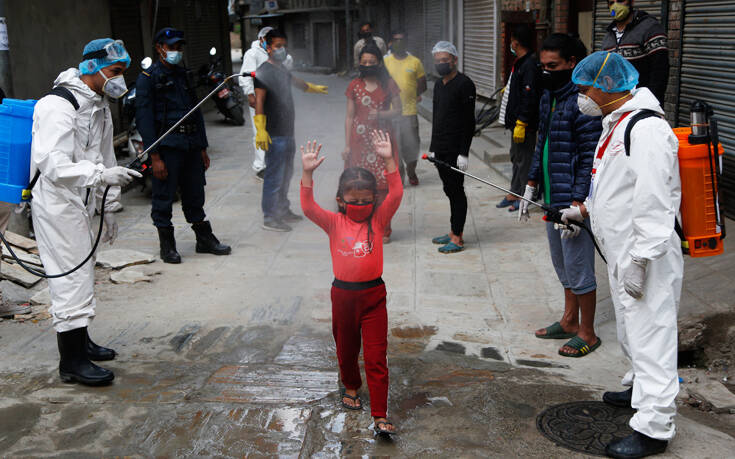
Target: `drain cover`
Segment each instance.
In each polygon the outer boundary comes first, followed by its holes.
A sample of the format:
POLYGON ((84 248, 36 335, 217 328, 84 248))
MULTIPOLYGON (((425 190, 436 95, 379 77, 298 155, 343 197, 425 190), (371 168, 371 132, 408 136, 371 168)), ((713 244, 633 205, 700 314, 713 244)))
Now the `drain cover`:
POLYGON ((592 401, 581 401, 568 403, 552 406, 544 410, 537 418, 537 427, 544 436, 559 445, 578 452, 595 455, 604 456, 604 450, 607 444, 617 439, 626 437, 632 433, 632 429, 628 426, 628 422, 634 413, 633 409, 613 407, 602 402, 592 401))

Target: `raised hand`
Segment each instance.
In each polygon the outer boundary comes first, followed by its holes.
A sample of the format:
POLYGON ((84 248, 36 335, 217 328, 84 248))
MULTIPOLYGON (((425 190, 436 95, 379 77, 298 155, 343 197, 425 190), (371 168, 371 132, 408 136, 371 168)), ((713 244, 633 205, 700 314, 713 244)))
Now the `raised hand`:
POLYGON ((384 159, 393 158, 391 141, 389 133, 382 131, 376 130, 371 132, 371 138, 373 146, 376 152, 380 157, 384 159))
POLYGON ((318 157, 322 147, 322 144, 317 144, 316 140, 311 141, 307 141, 306 148, 302 145, 301 147, 302 161, 304 172, 311 172, 321 165, 326 158, 324 157, 318 157))

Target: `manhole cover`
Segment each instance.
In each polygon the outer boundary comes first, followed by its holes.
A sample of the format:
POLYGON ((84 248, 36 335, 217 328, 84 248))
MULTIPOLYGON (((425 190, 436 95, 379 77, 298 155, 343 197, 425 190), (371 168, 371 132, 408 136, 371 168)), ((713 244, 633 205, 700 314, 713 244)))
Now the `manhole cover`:
POLYGON ((613 407, 602 402, 590 401, 564 403, 545 409, 537 418, 537 427, 544 436, 559 445, 575 451, 593 455, 604 456, 604 450, 607 444, 617 439, 626 437, 632 433, 632 429, 628 425, 628 421, 634 413, 633 409, 613 407))

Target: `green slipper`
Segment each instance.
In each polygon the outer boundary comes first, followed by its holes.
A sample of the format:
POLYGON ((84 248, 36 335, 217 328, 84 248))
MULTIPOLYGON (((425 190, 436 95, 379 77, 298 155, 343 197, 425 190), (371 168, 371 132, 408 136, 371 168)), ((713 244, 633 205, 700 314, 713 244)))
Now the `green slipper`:
POLYGON ((460 252, 464 250, 464 246, 460 246, 452 242, 449 242, 449 243, 439 248, 438 250, 440 253, 447 254, 460 252))
POLYGON ((433 244, 441 245, 445 245, 451 242, 451 237, 447 234, 445 234, 445 235, 433 238, 432 241, 433 244))
POLYGON ((597 341, 594 345, 590 346, 582 339, 577 336, 575 336, 564 345, 570 347, 580 352, 573 354, 569 353, 559 350, 559 355, 567 357, 577 358, 582 357, 596 350, 601 344, 601 339, 598 337, 597 341))
POLYGON ((551 325, 545 328, 547 334, 543 335, 538 335, 534 333, 534 337, 535 336, 540 339, 567 339, 575 337, 577 333, 569 333, 565 332, 559 322, 556 322, 551 325))

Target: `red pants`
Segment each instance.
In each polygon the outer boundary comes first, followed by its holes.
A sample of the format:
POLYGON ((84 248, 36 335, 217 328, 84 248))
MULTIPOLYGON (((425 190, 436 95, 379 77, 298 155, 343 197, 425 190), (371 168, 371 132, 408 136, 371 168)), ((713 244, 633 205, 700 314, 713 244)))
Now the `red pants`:
POLYGON ((368 387, 370 395, 372 417, 386 417, 389 379, 387 363, 387 330, 386 289, 384 284, 368 289, 355 291, 332 287, 331 295, 332 301, 332 324, 342 382, 347 389, 356 390, 360 388, 362 383, 358 361, 361 345, 360 339, 362 335, 363 354, 368 387))

